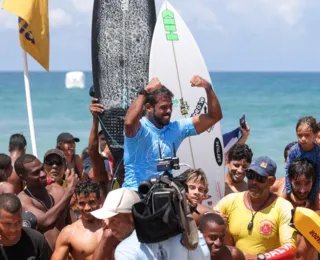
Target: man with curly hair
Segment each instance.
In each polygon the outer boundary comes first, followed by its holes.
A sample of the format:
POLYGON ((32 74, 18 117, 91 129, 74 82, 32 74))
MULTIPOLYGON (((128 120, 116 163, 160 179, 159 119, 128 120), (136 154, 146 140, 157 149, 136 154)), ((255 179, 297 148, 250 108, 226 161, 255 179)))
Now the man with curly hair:
POLYGON ((249 147, 245 144, 237 143, 229 150, 228 157, 228 161, 227 168, 228 166, 228 171, 225 178, 225 195, 232 193, 240 192, 248 190, 247 184, 244 180, 245 176, 245 172, 248 168, 252 160, 253 153, 249 147))

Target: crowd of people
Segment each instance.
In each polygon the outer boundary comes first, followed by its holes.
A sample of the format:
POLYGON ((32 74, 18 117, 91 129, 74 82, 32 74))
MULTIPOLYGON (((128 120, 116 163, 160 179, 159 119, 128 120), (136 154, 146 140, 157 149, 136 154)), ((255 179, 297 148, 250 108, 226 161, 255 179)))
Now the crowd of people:
MULTIPOLYGON (((159 146, 163 157, 172 157, 184 139, 201 134, 222 119, 222 111, 217 97, 210 83, 199 76, 193 76, 190 82, 192 87, 197 87, 206 93, 208 108, 207 113, 171 122, 173 94, 155 77, 139 92, 137 98, 130 106, 124 120, 124 132, 123 163, 116 162, 99 126, 99 115, 104 112, 103 105, 94 97, 89 107, 93 120, 88 145, 81 155, 76 154, 76 143, 81 140, 69 133, 62 133, 57 136, 57 144, 46 152, 42 159, 26 153, 27 143, 23 134, 13 134, 9 141, 9 155, 0 153, 0 259, 82 260, 129 259, 139 260, 150 259, 224 259, 228 260, 257 259, 292 259, 311 260, 318 259, 318 251, 291 225, 292 209, 304 206, 318 213, 320 209, 320 123, 310 116, 299 119, 296 126, 297 141, 289 143, 284 149, 285 177, 277 179, 277 165, 271 157, 255 155, 246 143, 250 130, 241 128, 243 136, 226 154, 225 196, 212 209, 202 205, 210 188, 206 174, 201 169, 189 169, 182 174, 186 195, 186 201, 192 212, 191 221, 196 222, 198 245, 192 250, 182 243, 180 234, 152 243, 142 241, 133 212, 134 206, 147 198, 139 190, 140 183, 163 175, 157 169, 159 146)), ((157 209, 149 217, 155 217, 157 209)), ((150 235, 154 230, 147 230, 150 235)), ((170 172, 168 178, 173 179, 170 172)))

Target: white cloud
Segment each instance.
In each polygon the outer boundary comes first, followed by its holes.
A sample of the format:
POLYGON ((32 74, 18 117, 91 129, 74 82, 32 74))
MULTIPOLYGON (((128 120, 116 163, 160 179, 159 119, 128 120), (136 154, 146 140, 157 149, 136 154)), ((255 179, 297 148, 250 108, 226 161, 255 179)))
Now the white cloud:
POLYGON ((273 1, 263 0, 264 3, 274 12, 279 16, 277 17, 281 19, 289 25, 296 25, 303 16, 303 13, 305 5, 305 0, 281 0, 273 1))
POLYGON ((71 0, 72 4, 77 11, 79 12, 88 13, 92 13, 93 7, 93 0, 71 0))
POLYGON ((53 9, 49 11, 50 22, 50 26, 54 28, 57 28, 71 24, 72 20, 72 17, 62 9, 60 8, 56 8, 58 9, 53 9))
POLYGON ((226 7, 228 11, 246 16, 246 19, 259 19, 259 24, 264 20, 269 21, 270 17, 273 17, 279 21, 287 25, 292 26, 297 25, 303 17, 305 9, 306 4, 306 0, 227 0, 226 7))

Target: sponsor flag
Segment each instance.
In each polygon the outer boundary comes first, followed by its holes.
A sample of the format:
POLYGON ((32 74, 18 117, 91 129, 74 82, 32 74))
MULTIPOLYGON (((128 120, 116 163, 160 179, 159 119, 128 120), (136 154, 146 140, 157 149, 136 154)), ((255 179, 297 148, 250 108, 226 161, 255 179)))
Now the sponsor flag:
POLYGON ((13 13, 18 16, 19 25, 20 43, 21 47, 38 62, 45 69, 49 72, 49 29, 48 6, 48 0, 3 0, 2 8, 13 13))

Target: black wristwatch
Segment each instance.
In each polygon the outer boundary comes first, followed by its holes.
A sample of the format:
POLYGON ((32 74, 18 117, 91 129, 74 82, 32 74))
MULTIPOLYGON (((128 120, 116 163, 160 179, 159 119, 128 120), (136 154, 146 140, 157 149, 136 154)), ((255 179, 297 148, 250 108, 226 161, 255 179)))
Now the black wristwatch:
POLYGON ((140 95, 148 96, 150 94, 143 88, 141 88, 138 93, 140 95))
POLYGON ((265 260, 266 258, 264 254, 259 253, 257 256, 257 259, 260 260, 265 260))

